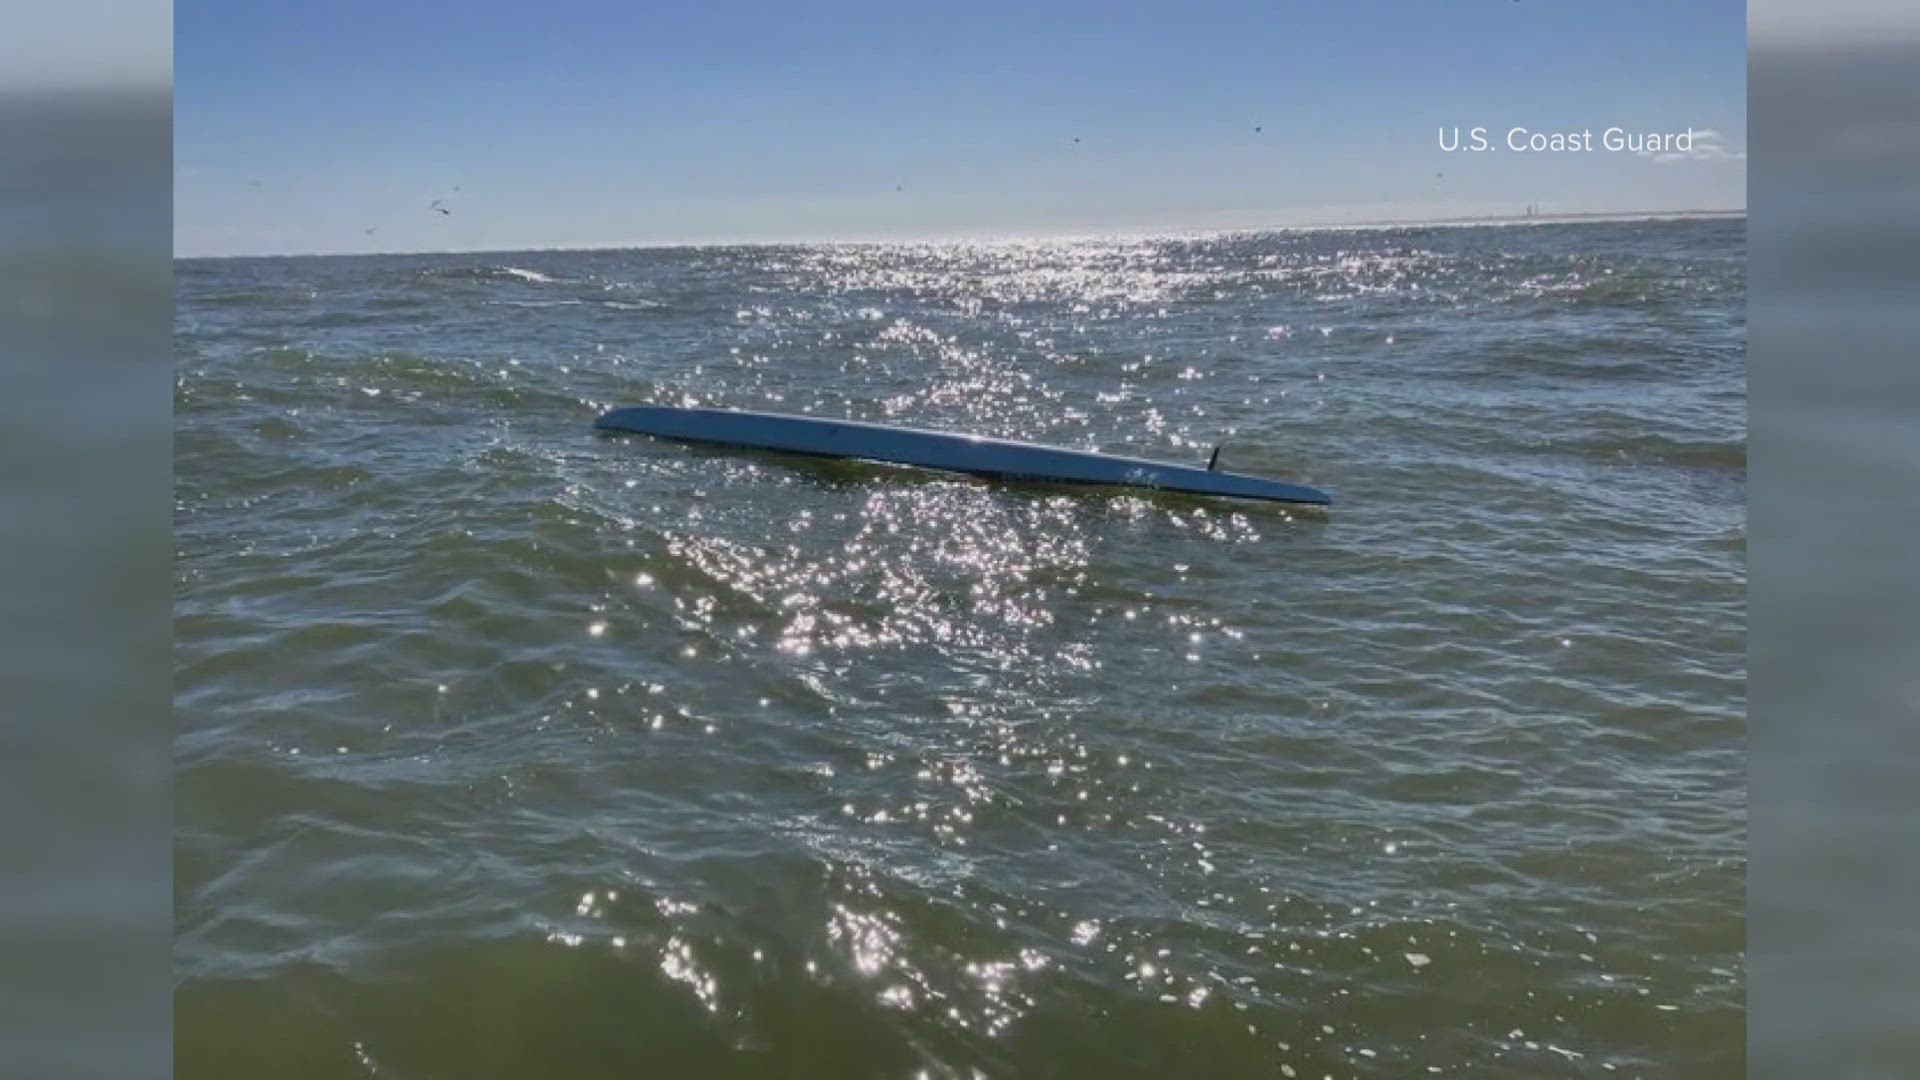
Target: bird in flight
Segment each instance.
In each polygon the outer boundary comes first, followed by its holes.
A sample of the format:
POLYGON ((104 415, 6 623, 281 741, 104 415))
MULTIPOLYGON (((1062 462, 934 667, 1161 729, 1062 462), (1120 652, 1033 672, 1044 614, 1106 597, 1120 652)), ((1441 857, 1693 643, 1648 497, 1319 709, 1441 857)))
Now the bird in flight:
POLYGON ((450 216, 451 211, 444 207, 440 199, 434 199, 431 205, 433 209, 443 215, 450 216))

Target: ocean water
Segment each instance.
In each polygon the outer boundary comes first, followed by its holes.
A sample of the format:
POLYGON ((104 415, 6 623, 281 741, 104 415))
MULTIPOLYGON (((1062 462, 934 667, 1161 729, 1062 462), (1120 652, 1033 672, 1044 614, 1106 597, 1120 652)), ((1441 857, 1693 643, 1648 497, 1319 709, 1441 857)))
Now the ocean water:
POLYGON ((970 244, 881 244, 192 261, 176 264, 176 1060, 180 1077, 1063 1077, 1738 1076, 1745 1074, 1745 222, 1743 218, 970 244), (595 435, 598 410, 645 402, 725 405, 885 420, 1197 462, 1222 441, 1221 465, 1330 489, 1331 511, 1032 486, 595 435))

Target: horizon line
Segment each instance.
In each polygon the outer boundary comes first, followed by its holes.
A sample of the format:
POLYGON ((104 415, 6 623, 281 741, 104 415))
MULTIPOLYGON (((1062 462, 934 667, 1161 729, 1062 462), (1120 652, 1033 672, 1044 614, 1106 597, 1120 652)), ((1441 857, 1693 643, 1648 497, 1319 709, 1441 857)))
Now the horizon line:
POLYGON ((1110 240, 1195 239, 1274 233, 1413 228, 1451 228, 1645 221, 1745 217, 1749 208, 1743 207, 1629 211, 1576 211, 1528 216, 1505 214, 1422 219, 1369 219, 1223 228, 1122 229, 1060 234, 1012 234, 784 239, 733 239, 603 242, 508 248, 490 247, 421 250, 381 250, 326 252, 278 252, 247 254, 174 255, 174 263, 256 259, 300 259, 523 254, 764 247, 1008 244, 1110 240))

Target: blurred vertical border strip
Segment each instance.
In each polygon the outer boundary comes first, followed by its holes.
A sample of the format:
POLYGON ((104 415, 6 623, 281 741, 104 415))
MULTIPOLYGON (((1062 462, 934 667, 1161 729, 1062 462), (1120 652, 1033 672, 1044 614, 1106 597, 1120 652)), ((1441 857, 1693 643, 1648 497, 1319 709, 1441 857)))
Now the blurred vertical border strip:
POLYGON ((171 101, 171 6, 162 0, 65 0, 10 6, 0 37, 0 704, 0 1077, 153 1077, 171 1069, 171 101))
POLYGON ((1920 10, 1909 4, 1758 1, 1750 6, 1749 617, 1749 1061, 1755 1077, 1920 1077, 1920 582, 1920 277, 1920 10))

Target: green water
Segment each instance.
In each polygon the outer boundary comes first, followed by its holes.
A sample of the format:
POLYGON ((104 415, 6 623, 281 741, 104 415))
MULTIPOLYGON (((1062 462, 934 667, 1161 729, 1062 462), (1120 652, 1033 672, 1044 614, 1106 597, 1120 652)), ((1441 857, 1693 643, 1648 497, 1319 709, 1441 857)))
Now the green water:
POLYGON ((183 1077, 1737 1076, 1744 1073, 1745 221, 1720 220, 971 245, 878 245, 180 262, 176 338, 177 1074, 183 1077), (1224 436, 1221 465, 1331 490, 1331 513, 1035 488, 594 436, 598 410, 643 402, 716 404, 900 422, 1197 462, 1224 436))

